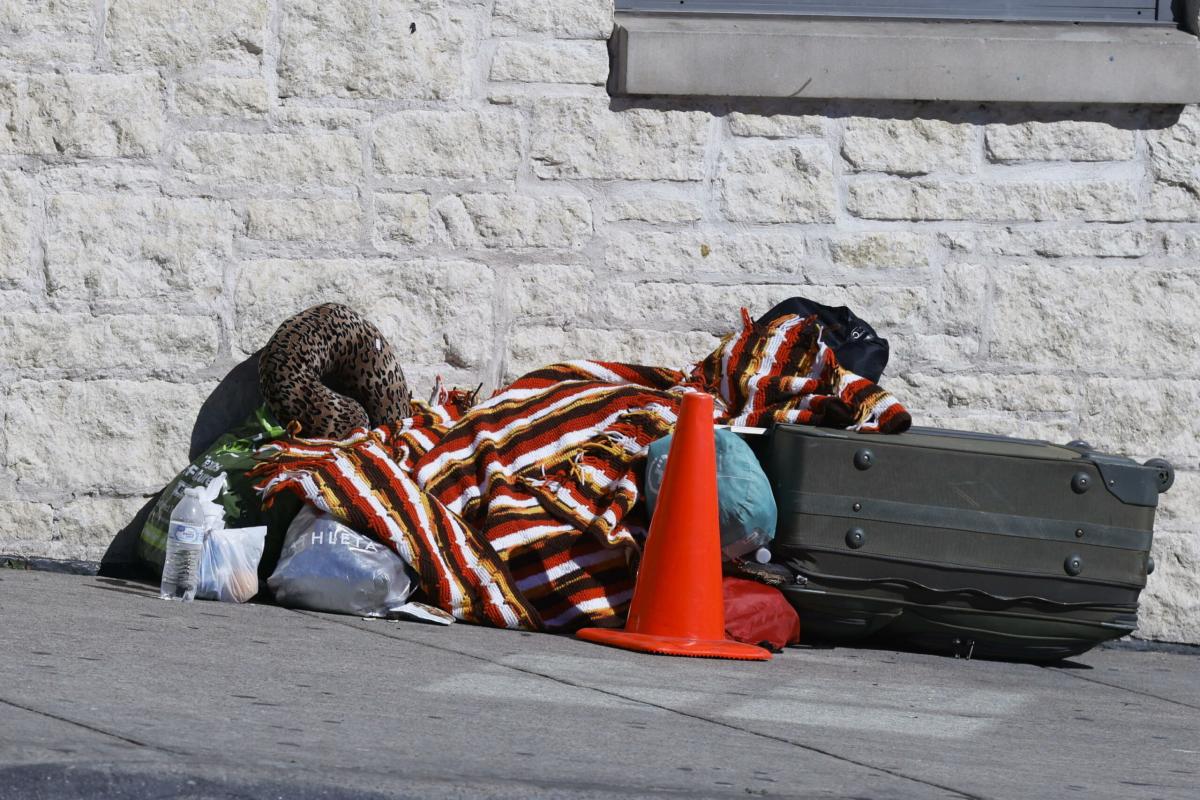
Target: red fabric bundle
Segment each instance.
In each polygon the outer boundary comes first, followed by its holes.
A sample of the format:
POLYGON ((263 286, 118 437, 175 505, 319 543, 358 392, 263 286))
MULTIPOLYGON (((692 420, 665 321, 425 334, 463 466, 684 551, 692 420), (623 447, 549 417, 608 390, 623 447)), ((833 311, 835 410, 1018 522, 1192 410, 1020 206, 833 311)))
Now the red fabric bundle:
POLYGON ((797 612, 788 602, 779 589, 751 580, 726 575, 723 579, 725 622, 726 635, 732 640, 761 646, 778 653, 786 646, 800 643, 800 620, 797 612))

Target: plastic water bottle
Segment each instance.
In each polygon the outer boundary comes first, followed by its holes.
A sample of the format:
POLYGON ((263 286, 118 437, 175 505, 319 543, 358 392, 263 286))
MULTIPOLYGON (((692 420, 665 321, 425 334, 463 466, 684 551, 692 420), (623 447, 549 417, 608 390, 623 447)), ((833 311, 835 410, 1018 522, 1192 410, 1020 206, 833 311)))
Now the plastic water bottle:
POLYGON ((190 487, 184 491, 184 495, 172 511, 166 545, 160 595, 164 599, 178 599, 188 603, 194 599, 199 580, 200 560, 208 523, 203 487, 190 487))

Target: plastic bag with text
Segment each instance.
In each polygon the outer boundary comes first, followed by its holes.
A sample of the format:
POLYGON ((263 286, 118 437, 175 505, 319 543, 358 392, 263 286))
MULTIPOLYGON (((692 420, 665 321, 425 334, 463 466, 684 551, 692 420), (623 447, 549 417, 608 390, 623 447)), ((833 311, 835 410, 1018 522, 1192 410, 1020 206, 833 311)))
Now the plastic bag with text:
POLYGON ((384 545, 358 533, 333 518, 305 505, 287 531, 278 565, 267 581, 278 603, 285 606, 370 617, 386 617, 389 611, 403 605, 417 588, 410 569, 396 553, 384 545))

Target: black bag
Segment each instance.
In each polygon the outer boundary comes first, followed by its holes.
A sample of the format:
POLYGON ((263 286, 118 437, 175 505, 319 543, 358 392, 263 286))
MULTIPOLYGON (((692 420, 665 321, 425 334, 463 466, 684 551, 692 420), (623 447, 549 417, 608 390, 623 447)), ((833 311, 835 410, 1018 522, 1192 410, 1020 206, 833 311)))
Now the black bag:
POLYGON ((806 426, 780 425, 770 430, 764 459, 781 514, 772 553, 799 576, 784 592, 800 612, 805 636, 844 640, 878 634, 901 639, 910 646, 956 655, 1046 661, 1071 656, 1135 630, 1139 594, 1154 566, 1149 556, 1157 496, 1173 483, 1173 468, 1159 458, 1142 465, 1125 458, 1097 453, 1079 441, 1066 446, 988 435, 918 428, 898 435, 867 435, 806 426))
POLYGON ((794 314, 805 317, 815 314, 824 329, 822 340, 833 350, 841 366, 877 384, 888 362, 889 352, 888 341, 878 336, 872 327, 856 315, 847 307, 831 307, 800 297, 792 297, 778 304, 760 318, 757 324, 765 324, 785 314, 794 314))

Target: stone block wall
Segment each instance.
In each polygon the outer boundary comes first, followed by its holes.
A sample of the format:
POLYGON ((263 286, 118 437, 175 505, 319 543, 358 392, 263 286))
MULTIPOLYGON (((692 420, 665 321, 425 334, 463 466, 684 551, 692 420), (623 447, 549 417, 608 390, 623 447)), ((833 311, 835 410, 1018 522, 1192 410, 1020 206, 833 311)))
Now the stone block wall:
POLYGON ((736 322, 740 305, 757 313, 790 294, 851 305, 892 341, 894 356, 885 381, 923 423, 1093 444, 1137 457, 1166 456, 1180 469, 1176 486, 1163 502, 1141 633, 1148 637, 1200 644, 1200 362, 1196 361, 1200 316, 1200 110, 1193 108, 609 98, 604 89, 612 11, 608 0, 206 0, 13 0, 0 10, 0 552, 97 559, 121 527, 186 460, 201 406, 225 374, 263 344, 279 320, 318 300, 346 301, 375 319, 396 343, 419 395, 439 372, 454 383, 494 387, 529 368, 569 356, 681 365, 704 355, 736 322))

